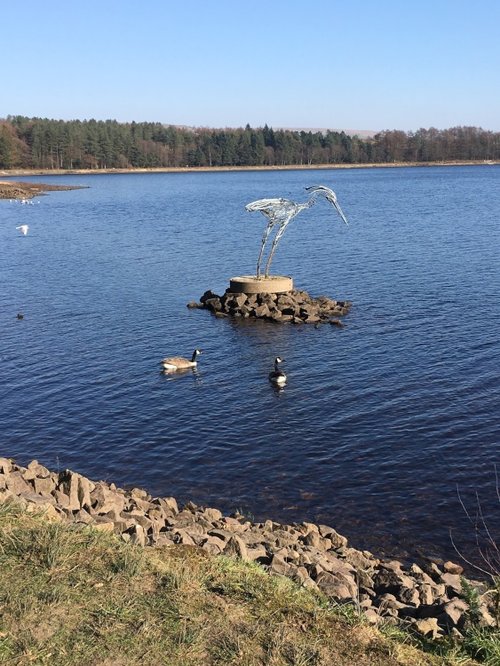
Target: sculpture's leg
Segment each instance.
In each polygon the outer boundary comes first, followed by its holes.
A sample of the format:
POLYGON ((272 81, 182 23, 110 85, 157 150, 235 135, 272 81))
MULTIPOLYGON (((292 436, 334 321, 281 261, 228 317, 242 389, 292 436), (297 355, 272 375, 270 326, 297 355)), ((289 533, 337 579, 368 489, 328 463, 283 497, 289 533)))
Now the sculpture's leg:
POLYGON ((269 272, 272 260, 278 244, 285 231, 287 224, 282 224, 279 229, 274 239, 272 244, 270 253, 266 264, 265 271, 265 277, 269 277, 269 272))
POLYGON ((260 276, 260 266, 264 249, 265 246, 273 225, 273 223, 269 223, 266 228, 263 235, 261 243, 261 247, 257 263, 256 276, 258 279, 260 276))

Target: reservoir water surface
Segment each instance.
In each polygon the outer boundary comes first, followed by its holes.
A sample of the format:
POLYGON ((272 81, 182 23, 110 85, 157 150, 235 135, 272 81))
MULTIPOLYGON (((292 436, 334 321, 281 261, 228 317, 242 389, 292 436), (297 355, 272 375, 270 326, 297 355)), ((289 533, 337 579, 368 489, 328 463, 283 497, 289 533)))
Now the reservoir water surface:
POLYGON ((89 186, 37 198, 32 206, 0 200, 0 453, 24 464, 35 458, 51 469, 70 468, 92 478, 145 488, 152 494, 217 507, 228 513, 237 509, 258 520, 309 521, 332 525, 355 546, 382 555, 415 558, 421 554, 456 559, 449 532, 466 557, 476 558, 475 534, 458 497, 475 514, 477 496, 492 534, 500 536, 500 520, 495 469, 500 457, 500 166, 457 167, 34 177, 25 180, 89 186), (209 288, 222 295, 231 276, 253 273, 265 224, 263 215, 246 213, 244 205, 258 198, 283 196, 300 202, 308 199, 304 188, 317 183, 333 188, 351 225, 347 228, 323 200, 291 222, 276 255, 272 271, 294 277, 296 288, 353 302, 343 328, 287 325, 215 318, 209 312, 185 307, 209 288), (203 349, 197 372, 175 377, 160 374, 159 360, 167 355, 190 355, 196 346, 203 349), (290 380, 283 391, 273 390, 266 377, 277 354, 290 380), (29 234, 22 237, 14 227, 29 223, 29 234))

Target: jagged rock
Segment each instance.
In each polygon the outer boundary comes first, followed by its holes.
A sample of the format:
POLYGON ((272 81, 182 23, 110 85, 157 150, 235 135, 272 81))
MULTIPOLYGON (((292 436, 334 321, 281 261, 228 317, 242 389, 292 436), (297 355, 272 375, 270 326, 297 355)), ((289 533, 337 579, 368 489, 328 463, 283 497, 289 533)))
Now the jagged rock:
POLYGON ((387 570, 386 565, 382 565, 385 567, 374 574, 373 578, 374 588, 378 594, 387 593, 398 595, 402 589, 412 589, 415 585, 413 580, 408 576, 401 572, 387 570))
POLYGON ((54 521, 58 522, 63 520, 62 512, 58 507, 51 504, 52 503, 44 502, 40 503, 34 502, 25 498, 16 498, 16 501, 23 501, 24 509, 29 513, 40 512, 50 521, 54 521))
POLYGON ((124 510, 125 504, 125 497, 121 494, 114 491, 104 483, 98 482, 90 494, 90 499, 93 513, 102 514, 106 514, 113 510, 119 515, 124 510))
POLYGON ((0 488, 0 504, 4 504, 6 502, 11 502, 11 501, 16 499, 16 497, 13 492, 12 492, 6 488, 0 488))
POLYGON ((94 488, 96 486, 86 478, 79 475, 78 480, 78 499, 81 507, 90 511, 92 507, 92 502, 90 494, 94 488))
POLYGON ((216 294, 210 290, 206 290, 200 299, 201 304, 205 304, 208 299, 217 298, 218 298, 217 294, 216 294))
POLYGON ((250 523, 246 520, 243 522, 234 517, 228 516, 230 517, 223 517, 220 521, 224 528, 232 532, 239 532, 237 533, 245 532, 249 529, 250 523))
POLYGON ((398 598, 403 604, 417 607, 420 606, 420 598, 419 591, 414 587, 401 587, 398 592, 397 595, 398 598))
POLYGON ((140 500, 147 501, 151 499, 148 493, 143 489, 137 488, 135 487, 130 490, 129 494, 132 499, 136 500, 140 500))
POLYGON ((49 470, 35 460, 32 460, 28 465, 25 472, 24 471, 23 476, 26 481, 35 479, 36 478, 40 479, 50 477, 51 474, 49 470))
POLYGON ((54 479, 50 476, 46 477, 38 478, 35 477, 32 481, 35 492, 42 495, 52 494, 56 487, 56 483, 54 479))
POLYGON ((74 515, 74 521, 77 522, 83 523, 88 525, 92 523, 94 519, 93 518, 90 514, 89 512, 84 509, 82 509, 75 514, 74 515))
POLYGON ((280 556, 275 554, 272 558, 270 563, 268 569, 270 573, 278 575, 289 576, 292 574, 296 574, 298 569, 296 565, 290 563, 280 556))
MULTIPOLYGON (((480 604, 479 609, 479 627, 487 627, 491 628, 494 627, 498 628, 498 621, 490 612, 487 604, 480 604)), ((497 611, 494 612, 497 614, 497 611)))
POLYGON ((0 458, 0 472, 4 474, 9 474, 12 469, 12 463, 9 459, 1 457, 0 458))
POLYGON ((218 555, 222 553, 224 548, 225 543, 221 540, 214 536, 209 536, 200 544, 209 554, 214 555, 218 555))
POLYGON ((67 470, 59 475, 59 490, 68 497, 68 504, 64 507, 72 511, 76 511, 80 509, 80 502, 78 496, 78 475, 68 470, 67 470))
POLYGON ((376 610, 372 608, 368 608, 364 613, 364 617, 370 624, 375 625, 379 624, 382 620, 381 616, 379 614, 376 610))
POLYGON ((321 536, 329 538, 332 543, 332 548, 339 548, 346 547, 348 543, 348 539, 337 532, 331 527, 324 525, 319 525, 317 528, 321 536))
POLYGON ((380 569, 383 570, 392 572, 398 574, 403 574, 402 563, 394 560, 390 561, 384 562, 380 565, 380 569))
POLYGON ((196 545, 195 541, 189 534, 185 529, 180 528, 173 530, 174 539, 174 543, 178 544, 191 545, 196 545))
POLYGON ((425 637, 436 639, 442 636, 441 630, 435 617, 430 617, 425 619, 416 620, 413 626, 418 633, 425 637))
POLYGON ((101 531, 108 532, 114 532, 115 526, 113 521, 103 516, 97 516, 94 521, 93 524, 94 529, 101 531))
POLYGON ((253 313, 255 317, 264 318, 268 318, 271 314, 269 309, 267 305, 263 304, 254 308, 253 313))
POLYGON ((165 518, 173 515, 177 515, 179 512, 177 501, 172 497, 167 497, 163 498, 157 498, 151 501, 152 505, 157 505, 163 510, 165 518))
POLYGON ((424 572, 422 568, 417 565, 418 564, 413 563, 409 569, 409 574, 416 580, 421 583, 424 583, 428 585, 433 585, 434 583, 433 579, 428 574, 424 572))
POLYGON ((152 527, 153 521, 143 513, 137 510, 133 510, 129 512, 122 511, 120 515, 128 519, 133 521, 137 524, 141 525, 146 532, 152 527))
POLYGON ((249 561, 258 561, 262 563, 268 563, 270 557, 268 554, 266 547, 262 544, 258 544, 252 547, 247 547, 247 557, 249 561))
POLYGON ((421 583, 418 588, 419 600, 421 604, 428 606, 432 605, 436 599, 435 588, 431 584, 425 583, 421 583))
POLYGON ((445 604, 444 603, 443 611, 439 618, 440 624, 443 624, 448 627, 459 625, 463 615, 468 611, 469 605, 463 600, 458 598, 454 598, 445 604))
POLYGON ((20 495, 24 493, 32 493, 32 488, 29 483, 25 480, 21 471, 12 471, 6 475, 5 480, 5 484, 7 489, 11 491, 15 495, 20 495))
POLYGON ((40 495, 31 491, 20 493, 19 497, 21 497, 31 504, 41 507, 48 505, 56 506, 56 502, 55 498, 51 495, 40 495))
POLYGON ((245 561, 249 560, 247 547, 244 540, 235 534, 230 537, 223 550, 223 554, 237 557, 245 561))
POLYGON ((373 570, 380 562, 373 557, 374 556, 368 557, 363 553, 353 548, 343 548, 341 554, 342 557, 357 570, 373 570))
POLYGON ((57 503, 60 507, 66 510, 69 510, 69 506, 70 502, 68 494, 67 496, 62 490, 56 489, 53 493, 57 503))
POLYGON ((443 573, 439 568, 436 563, 431 561, 432 562, 426 562, 423 567, 426 573, 436 582, 440 579, 443 573))
POLYGON ((450 561, 448 561, 444 563, 443 568, 445 573, 448 573, 458 575, 462 575, 464 571, 463 567, 461 565, 454 563, 450 561))
POLYGON ((208 299, 204 302, 205 307, 207 307, 213 311, 218 312, 222 309, 222 305, 220 300, 217 296, 216 298, 212 298, 208 299))
POLYGON ((356 599, 357 593, 357 587, 353 578, 344 575, 340 573, 334 575, 334 574, 324 571, 319 573, 315 581, 319 589, 327 596, 337 601, 344 601, 352 599, 356 599))
POLYGON ((130 531, 130 541, 133 543, 143 547, 145 546, 147 542, 146 533, 141 525, 136 524, 130 531))
POLYGON ((447 593, 451 596, 455 596, 461 593, 462 589, 462 586, 459 574, 446 573, 441 576, 441 581, 446 587, 447 593))

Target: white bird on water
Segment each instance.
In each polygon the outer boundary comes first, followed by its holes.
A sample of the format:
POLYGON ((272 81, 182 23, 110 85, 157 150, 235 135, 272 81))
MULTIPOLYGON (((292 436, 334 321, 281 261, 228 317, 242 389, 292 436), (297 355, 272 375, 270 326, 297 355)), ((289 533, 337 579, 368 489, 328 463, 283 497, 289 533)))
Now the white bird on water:
POLYGON ((26 224, 22 224, 24 225, 17 226, 16 229, 20 231, 23 235, 27 235, 28 234, 29 226, 26 224))

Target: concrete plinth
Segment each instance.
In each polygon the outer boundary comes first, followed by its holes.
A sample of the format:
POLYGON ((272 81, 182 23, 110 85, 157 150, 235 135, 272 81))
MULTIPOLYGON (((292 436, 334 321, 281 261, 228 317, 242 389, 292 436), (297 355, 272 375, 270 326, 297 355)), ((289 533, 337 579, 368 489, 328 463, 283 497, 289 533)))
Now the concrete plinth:
POLYGON ((250 275, 251 276, 240 276, 230 279, 230 291, 236 293, 254 294, 255 293, 279 293, 293 291, 293 279, 288 276, 262 276, 258 278, 250 275))

